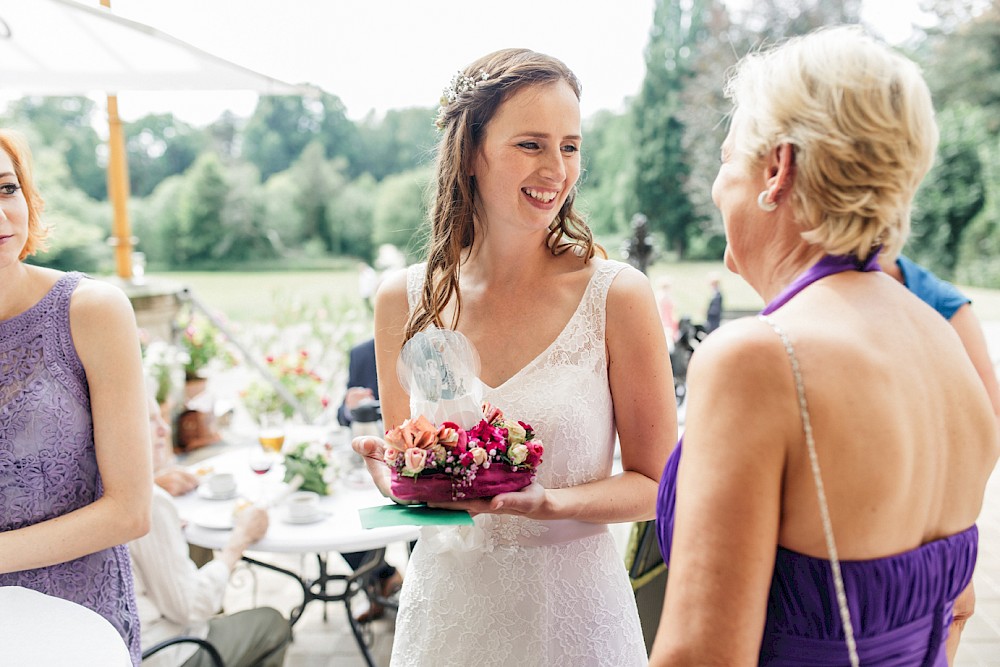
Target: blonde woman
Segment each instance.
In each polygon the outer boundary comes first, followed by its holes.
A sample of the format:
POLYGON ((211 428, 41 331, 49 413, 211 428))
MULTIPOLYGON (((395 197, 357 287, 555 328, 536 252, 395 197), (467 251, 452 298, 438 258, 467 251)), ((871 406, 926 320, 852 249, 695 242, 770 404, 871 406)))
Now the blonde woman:
POLYGON ((691 362, 685 435, 664 470, 657 504, 661 546, 670 567, 664 610, 650 665, 946 665, 945 644, 954 600, 970 582, 977 551, 977 520, 987 479, 999 454, 996 427, 986 390, 951 326, 878 267, 878 251, 896 252, 907 237, 912 196, 932 163, 938 137, 929 92, 915 64, 853 27, 819 31, 742 60, 727 88, 735 107, 712 196, 725 221, 727 267, 742 276, 767 303, 761 318, 735 321, 708 337, 691 362))

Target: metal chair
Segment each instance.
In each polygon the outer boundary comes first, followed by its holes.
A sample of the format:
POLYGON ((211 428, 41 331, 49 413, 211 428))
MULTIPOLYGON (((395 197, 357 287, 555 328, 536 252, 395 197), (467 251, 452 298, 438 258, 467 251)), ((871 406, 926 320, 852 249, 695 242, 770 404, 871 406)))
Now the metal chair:
POLYGON ((649 653, 660 619, 665 592, 668 569, 661 555, 657 538, 655 521, 642 521, 633 524, 626 552, 625 562, 635 596, 647 653, 649 653))
POLYGON ((208 654, 212 662, 215 667, 225 667, 224 662, 216 647, 208 641, 204 639, 192 636, 181 635, 167 639, 156 644, 143 651, 141 655, 143 661, 162 650, 173 645, 183 643, 192 643, 197 645, 208 654))

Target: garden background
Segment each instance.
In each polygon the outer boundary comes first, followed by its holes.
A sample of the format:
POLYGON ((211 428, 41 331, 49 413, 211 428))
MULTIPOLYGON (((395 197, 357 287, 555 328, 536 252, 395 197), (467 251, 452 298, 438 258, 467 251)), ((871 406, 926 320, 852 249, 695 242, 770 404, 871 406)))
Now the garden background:
MULTIPOLYGON (((225 112, 210 124, 196 128, 166 112, 124 123, 130 172, 132 230, 150 276, 165 276, 185 286, 249 340, 253 354, 263 358, 299 339, 281 333, 279 325, 311 326, 299 342, 324 349, 325 383, 336 388, 349 345, 370 334, 370 321, 358 297, 358 261, 377 264, 379 248, 395 245, 409 262, 420 258, 430 194, 435 140, 434 107, 404 108, 352 121, 334 90, 316 97, 262 96, 249 118, 225 112)), ((584 172, 578 200, 598 238, 613 258, 621 257, 637 213, 647 217, 652 245, 651 279, 669 274, 678 312, 701 322, 708 297, 707 274, 720 271, 728 310, 752 310, 761 304, 745 283, 722 268, 723 226, 709 196, 730 107, 720 94, 726 71, 741 55, 770 42, 824 25, 860 21, 861 0, 762 0, 752 3, 658 0, 646 48, 646 73, 640 90, 623 111, 600 111, 584 120, 584 172)), ((981 320, 1000 321, 1000 245, 1000 15, 1000 0, 924 0, 920 4, 932 19, 898 47, 923 66, 936 103, 942 140, 934 168, 919 191, 913 213, 913 233, 905 253, 960 285, 973 297, 981 320)), ((87 97, 27 97, 11 102, 0 115, 0 125, 24 131, 35 150, 37 178, 54 232, 50 250, 31 259, 39 264, 109 276, 113 271, 105 166, 108 150, 97 130, 102 110, 87 97)))

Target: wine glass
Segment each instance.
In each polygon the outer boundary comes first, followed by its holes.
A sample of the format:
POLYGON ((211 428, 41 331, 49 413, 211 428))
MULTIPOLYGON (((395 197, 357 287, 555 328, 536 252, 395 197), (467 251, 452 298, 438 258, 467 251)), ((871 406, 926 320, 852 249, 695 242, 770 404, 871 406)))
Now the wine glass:
POLYGON ((266 476, 274 465, 278 457, 276 453, 266 448, 260 444, 251 444, 248 458, 248 463, 251 470, 254 474, 260 478, 259 484, 258 501, 262 501, 265 494, 266 476))

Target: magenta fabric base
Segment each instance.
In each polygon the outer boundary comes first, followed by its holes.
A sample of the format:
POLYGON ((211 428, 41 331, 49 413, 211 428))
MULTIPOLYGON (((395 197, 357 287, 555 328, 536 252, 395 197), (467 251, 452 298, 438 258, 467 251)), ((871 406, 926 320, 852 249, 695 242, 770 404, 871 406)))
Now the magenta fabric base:
POLYGON ((428 502, 443 502, 491 497, 502 493, 520 490, 529 484, 534 478, 534 471, 526 469, 516 469, 501 463, 494 463, 487 469, 479 469, 475 478, 470 486, 464 485, 451 476, 443 473, 422 474, 416 479, 398 474, 394 469, 392 473, 391 489, 393 495, 402 500, 410 500, 428 502))

